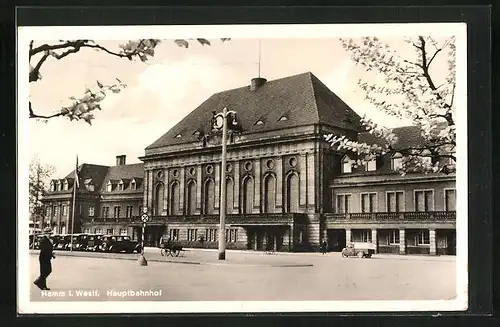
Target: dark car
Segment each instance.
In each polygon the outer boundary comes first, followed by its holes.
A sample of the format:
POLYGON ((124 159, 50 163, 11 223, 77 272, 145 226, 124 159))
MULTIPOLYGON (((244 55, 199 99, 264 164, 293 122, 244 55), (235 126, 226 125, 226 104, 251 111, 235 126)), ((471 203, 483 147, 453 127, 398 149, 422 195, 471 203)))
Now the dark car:
POLYGON ((67 250, 69 249, 69 245, 71 241, 71 235, 65 234, 61 235, 60 236, 57 243, 58 244, 53 244, 54 248, 54 250, 67 250))
POLYGON ((72 245, 73 250, 76 251, 83 251, 87 249, 88 234, 82 233, 72 234, 72 241, 68 247, 68 250, 72 245))
POLYGON ((114 235, 106 235, 102 237, 102 242, 99 247, 100 251, 105 252, 117 252, 115 253, 122 252, 131 253, 135 252, 140 253, 140 245, 137 241, 133 241, 130 236, 114 235))
POLYGON ((86 252, 87 251, 94 251, 92 252, 98 251, 98 249, 102 242, 102 237, 104 237, 100 234, 89 234, 87 238, 86 252))

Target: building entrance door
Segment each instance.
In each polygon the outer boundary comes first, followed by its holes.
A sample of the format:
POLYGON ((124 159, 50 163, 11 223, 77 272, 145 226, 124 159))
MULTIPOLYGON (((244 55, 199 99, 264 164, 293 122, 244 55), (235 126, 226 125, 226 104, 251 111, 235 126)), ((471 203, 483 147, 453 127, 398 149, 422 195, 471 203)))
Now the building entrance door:
POLYGON ((334 252, 341 252, 344 247, 345 249, 346 245, 346 234, 345 229, 329 229, 327 230, 328 246, 328 250, 334 252))

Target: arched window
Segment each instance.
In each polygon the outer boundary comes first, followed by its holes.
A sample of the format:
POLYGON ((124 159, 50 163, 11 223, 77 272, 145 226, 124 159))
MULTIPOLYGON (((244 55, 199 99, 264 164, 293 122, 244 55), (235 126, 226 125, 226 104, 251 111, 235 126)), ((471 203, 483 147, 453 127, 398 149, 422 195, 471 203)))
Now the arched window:
POLYGON ((152 214, 157 215, 161 215, 163 210, 164 204, 164 187, 163 183, 159 183, 156 187, 155 198, 155 212, 152 214))
POLYGON ((178 181, 171 184, 171 197, 170 201, 171 213, 173 215, 179 215, 180 213, 180 189, 178 181))
POLYGON ((252 212, 254 195, 253 197, 254 191, 254 183, 253 178, 249 176, 249 177, 245 178, 245 179, 243 183, 243 213, 246 214, 251 214, 252 212))
POLYGON ((187 195, 186 199, 187 203, 186 210, 188 215, 194 215, 196 210, 196 182, 192 180, 191 179, 188 183, 187 188, 187 195))
POLYGON ((287 199, 286 206, 287 212, 298 212, 299 210, 299 178, 297 174, 295 173, 290 173, 287 179, 287 199))
POLYGON ((208 179, 205 183, 204 196, 204 213, 209 215, 214 213, 214 204, 215 200, 214 196, 215 194, 214 187, 214 183, 212 179, 208 179))
POLYGON ((68 180, 64 180, 64 190, 68 190, 69 189, 69 185, 68 180))
POLYGON ((229 177, 226 181, 226 212, 227 214, 231 214, 233 210, 233 203, 234 185, 233 180, 230 178, 229 177))
POLYGON ((275 212, 276 186, 276 181, 275 177, 271 174, 270 174, 265 177, 264 182, 264 212, 267 213, 273 213, 275 212))

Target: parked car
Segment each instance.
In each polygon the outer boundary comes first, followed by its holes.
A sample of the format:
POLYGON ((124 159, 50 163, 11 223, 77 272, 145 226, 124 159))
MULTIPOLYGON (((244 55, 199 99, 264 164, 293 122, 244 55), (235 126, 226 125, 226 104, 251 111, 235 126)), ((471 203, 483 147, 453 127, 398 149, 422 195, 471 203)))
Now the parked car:
POLYGON ((72 234, 72 241, 68 246, 68 250, 72 245, 73 250, 76 251, 82 251, 86 250, 87 244, 88 234, 82 233, 72 234))
POLYGON ((67 234, 63 234, 62 236, 61 234, 57 243, 58 244, 53 244, 54 248, 54 250, 68 250, 71 239, 71 235, 67 234))
POLYGON ((94 251, 92 252, 98 251, 99 247, 102 242, 103 235, 99 234, 89 234, 87 238, 87 239, 86 251, 94 251))
POLYGON ((376 245, 372 243, 368 242, 354 242, 347 244, 347 245, 342 251, 341 253, 344 258, 355 256, 359 258, 369 258, 374 254, 376 249, 376 245))
POLYGON ((99 247, 100 251, 107 252, 117 252, 115 253, 122 252, 131 253, 135 252, 140 253, 140 245, 137 241, 133 241, 130 236, 112 235, 106 235, 102 237, 102 242, 99 247))

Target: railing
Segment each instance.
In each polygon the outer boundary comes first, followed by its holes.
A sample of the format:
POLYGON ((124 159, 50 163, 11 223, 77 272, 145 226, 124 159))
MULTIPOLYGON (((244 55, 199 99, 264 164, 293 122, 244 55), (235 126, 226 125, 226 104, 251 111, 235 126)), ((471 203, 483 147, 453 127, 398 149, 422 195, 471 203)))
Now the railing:
MULTIPOLYGON (((226 216, 226 223, 231 224, 250 224, 255 223, 270 224, 281 223, 290 224, 295 222, 302 223, 307 222, 307 215, 300 213, 264 213, 262 214, 232 214, 226 216)), ((174 215, 170 216, 154 216, 150 217, 148 223, 167 223, 171 222, 196 223, 219 223, 220 219, 220 215, 174 215)), ((84 221, 88 221, 94 223, 109 223, 124 222, 143 223, 139 215, 131 218, 103 218, 101 217, 85 218, 84 221)))
POLYGON ((326 220, 331 222, 348 220, 367 221, 456 221, 456 211, 433 211, 431 212, 388 212, 366 213, 329 213, 325 214, 326 220))

